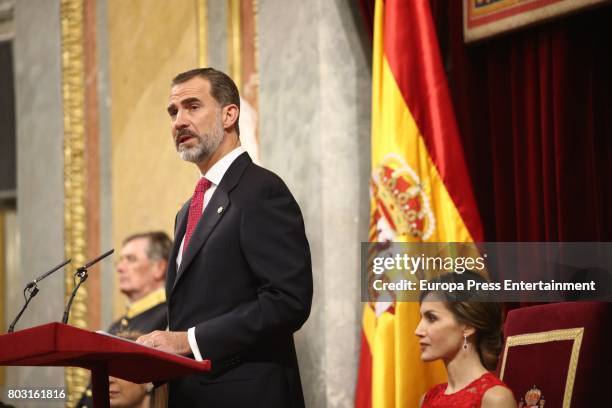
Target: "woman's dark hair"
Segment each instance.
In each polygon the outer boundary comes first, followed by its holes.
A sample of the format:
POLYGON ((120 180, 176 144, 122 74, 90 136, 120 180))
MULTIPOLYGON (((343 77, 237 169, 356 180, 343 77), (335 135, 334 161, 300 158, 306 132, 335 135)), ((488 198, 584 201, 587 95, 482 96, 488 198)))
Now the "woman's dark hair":
POLYGON ((455 272, 442 275, 428 281, 431 287, 437 284, 462 284, 463 290, 450 291, 441 289, 428 290, 420 292, 420 302, 422 302, 428 294, 435 294, 435 299, 443 302, 459 323, 468 325, 476 329, 474 341, 481 361, 485 368, 492 371, 496 368, 499 355, 503 346, 502 312, 500 303, 494 301, 481 290, 467 289, 468 281, 474 281, 478 283, 487 283, 488 281, 480 275, 471 271, 467 271, 461 274, 455 272))

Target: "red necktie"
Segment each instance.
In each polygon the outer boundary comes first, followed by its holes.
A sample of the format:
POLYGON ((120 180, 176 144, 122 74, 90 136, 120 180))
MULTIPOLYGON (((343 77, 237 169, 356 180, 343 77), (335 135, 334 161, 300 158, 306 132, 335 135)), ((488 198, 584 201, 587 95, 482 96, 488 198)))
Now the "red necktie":
POLYGON ((183 252, 184 253, 202 214, 204 195, 205 193, 211 185, 210 181, 204 177, 201 177, 197 184, 190 203, 188 216, 187 227, 184 239, 183 252))

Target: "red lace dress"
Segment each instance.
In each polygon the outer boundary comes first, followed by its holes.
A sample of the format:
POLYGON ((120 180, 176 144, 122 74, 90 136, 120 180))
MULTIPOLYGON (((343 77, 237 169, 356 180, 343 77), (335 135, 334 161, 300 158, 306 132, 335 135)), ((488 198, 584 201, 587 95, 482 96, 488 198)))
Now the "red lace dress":
POLYGON ((472 382, 462 389, 454 393, 447 395, 444 394, 447 387, 447 383, 439 384, 435 386, 427 392, 423 400, 422 408, 480 408, 482 398, 485 392, 492 387, 499 385, 507 387, 505 384, 491 373, 486 373, 472 382))

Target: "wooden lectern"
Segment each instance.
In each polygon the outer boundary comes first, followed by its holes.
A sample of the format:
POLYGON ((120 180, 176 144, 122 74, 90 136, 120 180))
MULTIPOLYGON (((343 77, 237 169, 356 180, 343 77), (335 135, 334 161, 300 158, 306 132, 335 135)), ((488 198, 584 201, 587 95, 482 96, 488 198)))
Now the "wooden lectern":
POLYGON ((164 382, 174 378, 210 370, 210 360, 200 362, 174 354, 164 352, 113 336, 93 332, 60 323, 51 323, 0 336, 0 365, 7 366, 74 366, 91 370, 94 407, 109 408, 109 375, 136 383, 157 382, 164 382))

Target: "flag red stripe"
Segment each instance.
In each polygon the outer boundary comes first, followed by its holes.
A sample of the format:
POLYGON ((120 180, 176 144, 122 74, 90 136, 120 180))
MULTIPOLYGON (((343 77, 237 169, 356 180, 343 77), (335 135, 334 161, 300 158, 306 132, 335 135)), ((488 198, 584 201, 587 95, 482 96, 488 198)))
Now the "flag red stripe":
POLYGON ((385 0, 383 29, 384 53, 403 97, 421 133, 433 162, 471 235, 476 242, 483 239, 480 220, 461 146, 458 129, 442 64, 428 0, 385 0))
POLYGON ((357 383, 355 394, 355 408, 371 408, 372 404, 372 357, 369 345, 364 333, 362 329, 361 334, 361 349, 359 361, 359 365, 357 383))

